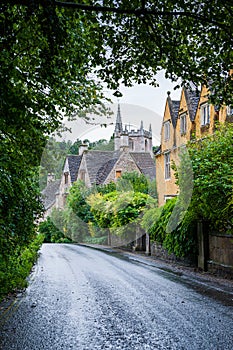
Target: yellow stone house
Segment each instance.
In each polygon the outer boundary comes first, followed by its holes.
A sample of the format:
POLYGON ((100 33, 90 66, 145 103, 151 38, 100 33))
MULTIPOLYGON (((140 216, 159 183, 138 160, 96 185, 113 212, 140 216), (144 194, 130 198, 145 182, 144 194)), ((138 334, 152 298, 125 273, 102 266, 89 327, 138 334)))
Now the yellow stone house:
POLYGON ((186 143, 192 139, 198 139, 202 138, 206 135, 214 132, 216 122, 224 122, 228 119, 232 119, 233 113, 232 107, 223 107, 219 110, 213 105, 209 104, 208 99, 209 92, 204 85, 200 91, 188 89, 184 87, 182 90, 180 100, 176 101, 172 100, 169 92, 166 102, 163 120, 161 130, 161 144, 156 156, 156 177, 158 196, 158 202, 159 206, 163 205, 167 200, 178 195, 179 191, 172 167, 172 162, 179 164, 179 154, 181 149, 186 143))

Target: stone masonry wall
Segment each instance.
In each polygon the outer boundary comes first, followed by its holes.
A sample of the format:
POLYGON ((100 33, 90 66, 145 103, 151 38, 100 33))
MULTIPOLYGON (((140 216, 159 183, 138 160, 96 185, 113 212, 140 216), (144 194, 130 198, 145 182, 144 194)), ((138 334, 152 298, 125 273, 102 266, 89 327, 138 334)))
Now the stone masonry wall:
POLYGON ((105 183, 109 183, 113 181, 116 181, 116 171, 118 170, 122 171, 122 173, 126 172, 130 172, 135 171, 139 173, 141 173, 140 172, 137 166, 132 158, 128 152, 127 152, 122 153, 122 154, 105 181, 105 183))

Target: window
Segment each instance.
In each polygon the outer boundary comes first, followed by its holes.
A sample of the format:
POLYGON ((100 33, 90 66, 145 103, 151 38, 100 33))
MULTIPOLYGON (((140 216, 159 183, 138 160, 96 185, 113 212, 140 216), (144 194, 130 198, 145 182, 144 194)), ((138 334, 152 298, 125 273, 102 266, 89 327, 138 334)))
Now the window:
POLYGON ((134 144, 133 140, 129 139, 129 148, 130 150, 134 150, 134 144))
POLYGON ((233 106, 227 106, 227 116, 232 116, 233 114, 233 106))
POLYGON ((165 179, 170 179, 171 174, 170 159, 170 152, 168 152, 164 154, 165 160, 164 158, 165 162, 165 179))
POLYGON ((201 126, 204 126, 209 124, 210 122, 210 107, 208 103, 207 103, 201 106, 201 126))
POLYGON ((120 178, 122 173, 122 171, 120 170, 116 170, 116 178, 120 178))
POLYGON ((68 184, 68 172, 64 173, 64 180, 65 184, 68 184))
POLYGON ((164 195, 164 201, 167 202, 169 200, 177 197, 177 195, 164 195))
POLYGON ((186 132, 186 113, 185 113, 181 115, 180 118, 180 132, 181 134, 185 134, 186 132))
POLYGON ((170 139, 170 122, 168 121, 164 123, 164 140, 166 141, 170 139))

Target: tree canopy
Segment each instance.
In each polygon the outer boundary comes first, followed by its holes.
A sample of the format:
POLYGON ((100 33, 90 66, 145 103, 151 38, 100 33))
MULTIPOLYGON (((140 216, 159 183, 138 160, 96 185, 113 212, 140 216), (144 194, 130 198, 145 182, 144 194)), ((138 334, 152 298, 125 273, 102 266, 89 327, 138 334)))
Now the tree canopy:
MULTIPOLYGON (((211 87, 212 98, 219 104, 224 101, 228 104, 232 104, 233 83, 228 71, 232 69, 233 55, 232 49, 233 27, 232 20, 233 6, 231 0, 211 0, 207 1, 195 0, 186 1, 180 0, 165 0, 151 1, 135 0, 131 1, 121 0, 116 2, 112 0, 73 2, 52 0, 48 1, 40 0, 27 1, 23 0, 14 0, 15 17, 18 11, 27 13, 28 18, 39 32, 39 39, 35 40, 34 53, 41 44, 41 58, 45 60, 40 70, 48 72, 53 71, 53 79, 57 73, 57 69, 63 73, 60 86, 53 97, 57 104, 61 96, 59 94, 61 87, 68 93, 61 95, 67 108, 68 95, 75 95, 77 87, 83 89, 82 98, 90 97, 89 87, 93 82, 87 81, 85 73, 92 71, 113 89, 118 89, 120 81, 129 86, 135 82, 142 83, 148 82, 156 86, 155 73, 164 68, 167 77, 175 81, 181 78, 182 84, 193 83, 197 85, 204 82, 211 87), (72 75, 75 92, 70 91, 69 80, 72 75), (49 43, 43 40, 44 36, 49 37, 49 43), (55 59, 51 59, 58 51, 60 56, 55 55, 55 59), (77 67, 81 68, 77 76, 77 67)), ((80 100, 80 94, 75 97, 80 100)))

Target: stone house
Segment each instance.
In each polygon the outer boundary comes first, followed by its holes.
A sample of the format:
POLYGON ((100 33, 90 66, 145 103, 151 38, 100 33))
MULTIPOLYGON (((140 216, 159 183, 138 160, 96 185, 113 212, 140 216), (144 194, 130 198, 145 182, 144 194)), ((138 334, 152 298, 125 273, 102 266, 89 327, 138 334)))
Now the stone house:
MULTIPOLYGON (((84 144, 80 146, 78 155, 68 155, 66 158, 58 191, 56 195, 56 200, 52 205, 59 209, 64 208, 66 200, 69 190, 74 182, 79 179, 83 181, 87 187, 115 182, 124 172, 130 172, 134 171, 140 174, 144 174, 147 178, 151 180, 155 179, 155 162, 152 150, 152 133, 151 126, 149 126, 149 131, 145 130, 142 121, 139 130, 128 130, 127 126, 123 127, 121 115, 120 106, 118 108, 114 133, 114 151, 108 151, 88 150, 88 145, 84 144)), ((134 245, 136 249, 144 250, 149 254, 149 235, 144 233, 139 234, 136 229, 135 236, 135 240, 134 245)), ((124 242, 119 242, 119 238, 115 237, 118 245, 124 242)), ((111 237, 111 243, 113 244, 113 237, 111 237)))
MULTIPOLYGON (((203 138, 207 135, 214 133, 216 122, 223 123, 227 121, 233 122, 233 108, 228 106, 224 106, 218 109, 213 105, 208 103, 208 98, 209 92, 204 85, 200 92, 189 90, 182 88, 181 97, 179 101, 172 101, 169 92, 166 102, 164 115, 161 130, 161 144, 156 156, 156 179, 158 195, 158 202, 159 206, 163 205, 167 199, 177 196, 179 193, 179 189, 175 182, 174 172, 171 167, 172 162, 179 165, 179 153, 181 149, 188 141, 203 138)), ((209 232, 207 227, 200 221, 197 228, 198 244, 198 267, 204 270, 217 272, 226 276, 229 274, 232 279, 233 273, 233 236, 222 232, 209 232)))
POLYGON ((56 205, 56 197, 58 196, 59 192, 60 184, 60 180, 56 180, 55 177, 56 176, 52 173, 48 173, 47 178, 47 184, 45 188, 41 191, 41 195, 45 211, 44 215, 44 219, 50 215, 52 210, 56 205))
POLYGON ((208 96, 209 92, 204 85, 201 90, 202 91, 189 90, 184 87, 182 90, 180 100, 172 100, 169 92, 166 101, 164 115, 161 130, 161 142, 160 147, 156 155, 156 179, 158 195, 158 202, 159 206, 163 205, 167 199, 177 196, 179 193, 179 189, 175 182, 174 172, 171 166, 173 162, 179 165, 179 153, 182 147, 189 141, 193 139, 199 139, 204 137, 208 134, 212 134, 214 131, 216 122, 224 122, 232 117, 233 112, 232 108, 225 106, 217 110, 215 106, 208 103, 208 96))
POLYGON ((159 205, 163 205, 167 199, 177 196, 179 192, 179 190, 175 182, 174 172, 171 167, 172 162, 178 163, 179 159, 179 154, 180 148, 190 140, 195 130, 195 117, 198 105, 199 95, 194 91, 190 91, 183 87, 181 94, 180 101, 172 100, 169 92, 166 102, 161 131, 161 144, 156 156, 156 179, 158 195, 158 201, 159 205))
POLYGON ((69 189, 75 181, 79 179, 83 181, 88 188, 95 185, 107 184, 111 182, 115 182, 124 172, 130 172, 135 171, 144 174, 150 179, 155 179, 155 163, 153 158, 152 145, 152 133, 151 126, 149 127, 149 131, 145 130, 142 121, 139 130, 128 130, 127 126, 123 127, 120 106, 118 106, 114 135, 114 151, 108 151, 88 150, 88 145, 84 144, 79 148, 79 155, 68 155, 66 158, 59 189, 59 195, 57 196, 56 205, 57 208, 63 208, 69 189))

